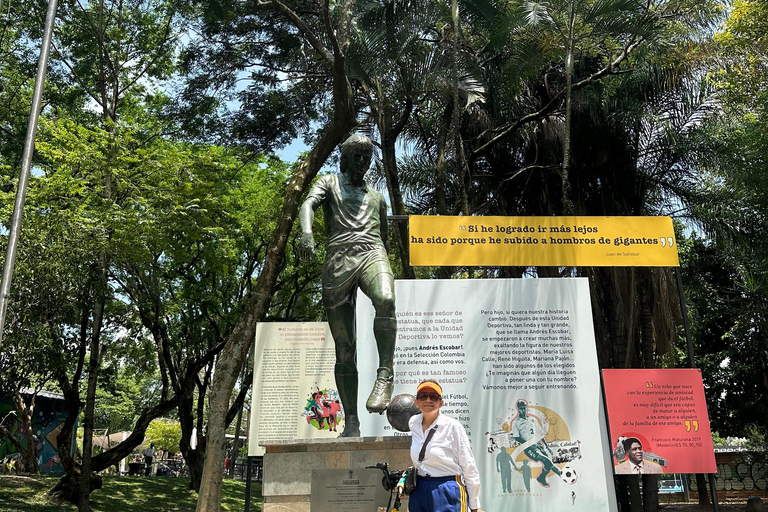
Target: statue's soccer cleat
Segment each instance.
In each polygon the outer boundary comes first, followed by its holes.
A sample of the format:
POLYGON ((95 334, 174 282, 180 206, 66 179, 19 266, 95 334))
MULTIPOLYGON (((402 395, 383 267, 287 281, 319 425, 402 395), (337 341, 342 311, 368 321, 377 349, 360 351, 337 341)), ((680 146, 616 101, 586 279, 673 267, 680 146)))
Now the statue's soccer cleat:
POLYGON ((377 377, 372 391, 366 403, 366 409, 371 413, 376 413, 383 414, 386 410, 390 402, 393 390, 393 373, 392 369, 381 367, 377 371, 377 377))

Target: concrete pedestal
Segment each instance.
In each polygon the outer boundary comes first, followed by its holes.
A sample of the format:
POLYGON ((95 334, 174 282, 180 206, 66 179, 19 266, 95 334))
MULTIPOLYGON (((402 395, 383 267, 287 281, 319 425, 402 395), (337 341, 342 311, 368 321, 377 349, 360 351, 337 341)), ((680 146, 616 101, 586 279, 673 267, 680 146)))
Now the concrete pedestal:
MULTIPOLYGON (((341 438, 316 440, 311 439, 262 443, 265 448, 262 489, 263 499, 262 512, 310 512, 311 476, 314 469, 333 469, 364 468, 382 462, 388 463, 391 470, 404 470, 412 464, 409 454, 410 444, 410 437, 380 437, 341 438)), ((401 511, 407 510, 404 501, 401 511)))

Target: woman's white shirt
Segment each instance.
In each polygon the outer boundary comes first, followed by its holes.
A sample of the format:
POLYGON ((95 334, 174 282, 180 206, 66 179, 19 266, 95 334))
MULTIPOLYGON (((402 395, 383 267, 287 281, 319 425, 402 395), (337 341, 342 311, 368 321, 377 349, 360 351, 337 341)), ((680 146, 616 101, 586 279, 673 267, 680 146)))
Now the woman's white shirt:
POLYGON ((425 476, 440 477, 458 475, 462 475, 466 487, 469 500, 469 509, 480 509, 479 498, 480 478, 467 434, 463 426, 457 420, 443 414, 438 414, 437 418, 425 432, 422 427, 423 414, 418 414, 410 418, 409 427, 412 433, 412 440, 410 453, 414 466, 418 471, 419 476, 425 476), (431 429, 436 427, 435 432, 428 445, 423 462, 419 462, 419 455, 423 445, 431 429))

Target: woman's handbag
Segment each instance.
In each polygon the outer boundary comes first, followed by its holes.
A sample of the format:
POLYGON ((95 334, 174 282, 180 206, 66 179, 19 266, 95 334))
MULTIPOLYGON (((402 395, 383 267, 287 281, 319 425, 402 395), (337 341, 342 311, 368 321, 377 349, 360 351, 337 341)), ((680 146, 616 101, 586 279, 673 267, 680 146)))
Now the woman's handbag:
MULTIPOLYGON (((408 470, 408 474, 404 486, 404 495, 410 495, 415 490, 417 483, 417 471, 415 467, 410 467, 408 470)), ((420 452, 419 457, 419 462, 422 462, 425 456, 426 448, 436 430, 437 426, 435 425, 429 432, 420 452)))

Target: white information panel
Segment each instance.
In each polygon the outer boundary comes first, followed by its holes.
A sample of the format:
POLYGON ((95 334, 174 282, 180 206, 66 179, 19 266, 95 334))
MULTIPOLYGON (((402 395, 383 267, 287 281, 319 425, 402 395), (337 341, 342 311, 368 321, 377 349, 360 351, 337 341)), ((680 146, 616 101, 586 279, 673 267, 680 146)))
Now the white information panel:
MULTIPOLYGON (((565 510, 591 512, 616 508, 595 344, 587 279, 491 279, 487 280, 402 280, 396 282, 398 337, 395 365, 395 394, 413 393, 422 379, 434 378, 443 386, 445 402, 441 411, 461 421, 470 436, 482 479, 481 502, 484 510, 497 511, 513 508, 520 511, 565 510)), ((373 330, 374 310, 368 298, 359 293, 357 322, 360 383, 361 434, 366 435, 403 435, 390 428, 384 416, 364 413, 364 404, 373 385, 378 362, 373 330)))

